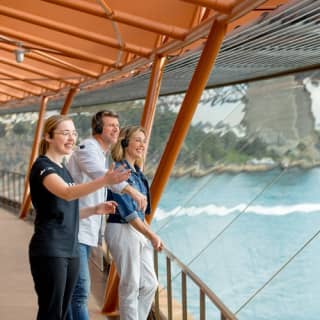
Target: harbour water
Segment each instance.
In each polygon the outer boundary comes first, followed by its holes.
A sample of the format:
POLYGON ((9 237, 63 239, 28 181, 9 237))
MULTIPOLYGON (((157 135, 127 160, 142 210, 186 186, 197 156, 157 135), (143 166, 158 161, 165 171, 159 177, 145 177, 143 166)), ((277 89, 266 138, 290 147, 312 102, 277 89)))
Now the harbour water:
MULTIPOLYGON (((319 194, 320 176, 320 167, 308 170, 292 169, 263 172, 231 174, 214 174, 201 178, 184 177, 171 180, 162 199, 157 213, 152 225, 165 242, 167 247, 196 273, 240 319, 251 320, 263 319, 284 320, 319 320, 320 272, 320 239, 317 235, 320 229, 320 198, 319 194)), ((191 306, 190 311, 197 319, 198 291, 190 284, 188 290, 188 302, 191 306)), ((208 304, 209 314, 215 315, 216 311, 208 304)), ((180 286, 178 277, 176 277, 176 290, 180 286)), ((164 283, 163 275, 159 274, 160 281, 164 283)), ((181 293, 175 292, 178 300, 181 293)), ((215 318, 208 315, 208 319, 215 318)))

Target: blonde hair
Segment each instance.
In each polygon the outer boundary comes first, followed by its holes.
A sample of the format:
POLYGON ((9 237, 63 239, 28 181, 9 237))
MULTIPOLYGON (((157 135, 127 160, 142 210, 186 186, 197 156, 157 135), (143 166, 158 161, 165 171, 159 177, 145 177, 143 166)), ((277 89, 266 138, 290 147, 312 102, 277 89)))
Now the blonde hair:
POLYGON ((61 122, 69 120, 73 120, 71 118, 65 115, 54 115, 50 117, 49 117, 45 122, 42 135, 42 139, 39 146, 39 155, 45 155, 49 148, 49 143, 46 139, 46 135, 48 134, 49 138, 53 138, 53 132, 58 126, 61 122))
MULTIPOLYGON (((128 126, 121 129, 120 132, 118 140, 113 146, 111 150, 111 155, 113 160, 116 161, 121 161, 125 159, 125 149, 129 142, 129 141, 134 133, 138 132, 142 132, 146 135, 145 129, 139 126, 128 126)), ((145 159, 140 159, 135 161, 135 166, 136 164, 139 168, 143 168, 142 167, 144 160, 145 159)))

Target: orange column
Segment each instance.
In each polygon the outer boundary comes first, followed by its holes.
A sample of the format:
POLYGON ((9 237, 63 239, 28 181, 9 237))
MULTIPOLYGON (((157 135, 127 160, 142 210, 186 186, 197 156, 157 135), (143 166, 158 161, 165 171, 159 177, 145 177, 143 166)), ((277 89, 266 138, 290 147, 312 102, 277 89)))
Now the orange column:
MULTIPOLYGON (((148 90, 143 113, 141 120, 141 125, 145 128, 147 135, 147 147, 149 142, 149 141, 156 108, 156 104, 160 90, 161 82, 162 77, 164 68, 166 61, 166 57, 158 57, 158 56, 154 59, 151 77, 149 84, 148 90)), ((113 261, 110 269, 106 286, 105 299, 104 306, 103 304, 102 312, 110 316, 115 313, 118 307, 118 292, 119 278, 113 261)))
POLYGON ((223 23, 214 22, 202 53, 186 94, 180 110, 163 153, 155 175, 151 186, 152 208, 151 213, 148 217, 149 224, 154 215, 162 193, 165 187, 180 151, 182 145, 186 136, 195 111, 204 89, 206 85, 225 35, 227 25, 223 23))
POLYGON ((43 97, 39 113, 38 120, 35 132, 33 144, 30 158, 26 177, 25 182, 25 187, 23 199, 19 218, 20 217, 21 219, 25 218, 29 210, 31 203, 28 178, 31 167, 38 154, 38 150, 41 138, 41 135, 44 122, 44 118, 48 100, 48 97, 43 97))
POLYGON ((154 60, 153 65, 151 77, 148 88, 147 95, 141 120, 141 126, 145 128, 147 135, 147 144, 146 149, 149 143, 155 114, 156 106, 161 86, 161 82, 163 74, 164 69, 167 59, 166 57, 160 57, 156 56, 154 60))
MULTIPOLYGON (((35 134, 33 145, 26 177, 25 183, 25 187, 23 199, 20 214, 21 219, 25 218, 29 210, 31 203, 31 199, 29 189, 28 176, 32 165, 38 155, 38 150, 40 142, 40 139, 44 122, 45 113, 47 105, 48 97, 43 97, 41 107, 39 113, 39 117, 36 129, 35 134)), ((79 90, 78 88, 71 88, 67 96, 63 107, 62 108, 60 113, 64 115, 68 113, 74 96, 79 90)))
POLYGON ((75 94, 80 91, 79 90, 78 88, 71 88, 66 98, 64 105, 61 110, 60 113, 61 115, 65 115, 68 114, 70 108, 75 94))

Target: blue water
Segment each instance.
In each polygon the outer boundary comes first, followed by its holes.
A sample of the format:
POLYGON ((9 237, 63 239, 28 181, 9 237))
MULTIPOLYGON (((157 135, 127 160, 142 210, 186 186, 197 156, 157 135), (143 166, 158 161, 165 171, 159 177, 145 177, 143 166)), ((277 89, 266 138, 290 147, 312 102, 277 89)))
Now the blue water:
MULTIPOLYGON (((247 304, 243 306, 250 298, 320 230, 320 168, 310 170, 290 169, 286 171, 273 170, 268 172, 212 175, 201 178, 185 177, 171 180, 162 199, 152 226, 162 238, 168 248, 195 272, 240 319, 253 320, 259 319, 278 320, 319 320, 320 305, 318 301, 320 294, 320 235, 311 242, 267 285, 247 304)), ((197 319, 198 291, 190 284, 188 288, 188 302, 191 306, 189 310, 197 319)), ((208 312, 207 319, 214 319, 217 313, 208 303, 208 312)), ((180 277, 176 278, 174 287, 178 290, 180 286, 180 277)), ((159 278, 161 283, 165 282, 164 273, 160 273, 159 278)), ((177 269, 173 269, 173 275, 177 275, 177 269)), ((180 293, 176 292, 176 298, 180 299, 180 293)))

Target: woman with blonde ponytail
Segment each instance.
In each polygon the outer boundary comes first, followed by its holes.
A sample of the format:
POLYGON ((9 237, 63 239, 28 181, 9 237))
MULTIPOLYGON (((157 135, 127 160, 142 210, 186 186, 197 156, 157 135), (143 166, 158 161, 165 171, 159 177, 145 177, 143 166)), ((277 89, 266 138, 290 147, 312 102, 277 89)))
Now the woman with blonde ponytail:
POLYGON ((77 138, 77 134, 73 122, 69 117, 61 115, 53 115, 45 121, 42 140, 39 149, 39 156, 32 166, 29 179, 32 203, 36 213, 34 231, 29 247, 29 257, 31 270, 38 299, 38 309, 37 320, 61 320, 65 319, 76 281, 78 277, 79 264, 78 241, 78 233, 79 217, 87 217, 94 214, 102 214, 113 213, 117 205, 114 201, 105 202, 92 207, 84 208, 79 212, 78 198, 95 191, 100 188, 126 180, 131 172, 122 168, 107 171, 105 175, 88 183, 75 185, 71 176, 63 163, 63 158, 71 154, 77 138))
POLYGON ((153 264, 153 250, 161 251, 163 244, 161 240, 152 230, 145 220, 145 214, 150 214, 150 199, 149 186, 146 178, 141 171, 144 159, 146 136, 144 129, 138 126, 129 126, 121 130, 118 141, 111 150, 112 159, 116 162, 116 167, 123 167, 131 171, 131 176, 127 179, 128 184, 132 186, 147 197, 148 201, 147 210, 143 212, 135 201, 126 194, 118 194, 108 191, 108 199, 116 201, 118 205, 115 214, 109 216, 106 235, 106 240, 117 269, 120 278, 119 289, 119 308, 121 320, 146 320, 150 311, 151 306, 158 283, 153 264))

